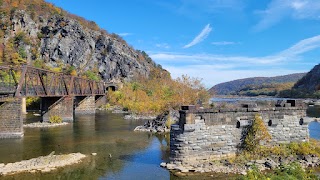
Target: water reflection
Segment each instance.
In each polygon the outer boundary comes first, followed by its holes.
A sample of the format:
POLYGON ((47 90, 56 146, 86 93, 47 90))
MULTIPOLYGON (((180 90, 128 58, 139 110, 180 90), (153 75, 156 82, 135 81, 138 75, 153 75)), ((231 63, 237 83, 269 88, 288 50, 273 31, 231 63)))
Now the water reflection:
MULTIPOLYGON (((25 137, 21 139, 12 140, 0 140, 0 162, 6 163, 19 161, 49 154, 53 151, 59 154, 78 152, 88 155, 84 162, 76 165, 63 168, 53 172, 41 174, 41 173, 30 174, 26 173, 2 178, 3 179, 47 179, 121 179, 181 179, 169 173, 166 169, 160 168, 159 164, 164 161, 168 161, 169 153, 169 135, 165 136, 161 135, 154 135, 146 133, 137 133, 132 131, 134 127, 143 123, 143 121, 129 120, 124 120, 122 115, 103 112, 99 112, 95 115, 86 115, 76 116, 74 123, 66 126, 53 128, 35 129, 25 129, 25 137), (97 153, 97 156, 90 156, 93 152, 97 153)), ((320 139, 320 124, 316 122, 312 122, 309 126, 311 137, 320 139)), ((201 175, 197 176, 183 177, 183 179, 211 179, 211 176, 206 176, 201 175)), ((229 178, 222 174, 215 174, 213 178, 222 179, 229 178)), ((26 118, 26 122, 38 121, 37 117, 26 118)))
MULTIPOLYGON (((58 154, 62 154, 76 152, 80 152, 89 156, 84 163, 60 169, 54 172, 42 174, 38 173, 34 174, 30 174, 26 173, 4 178, 2 179, 99 179, 110 178, 119 179, 128 177, 142 177, 145 173, 143 169, 153 172, 157 172, 156 175, 151 173, 151 175, 166 179, 170 176, 168 171, 159 167, 159 165, 164 159, 166 151, 162 151, 160 146, 167 146, 166 140, 146 133, 136 133, 132 131, 136 126, 144 122, 136 121, 124 120, 122 115, 100 112, 95 115, 86 115, 76 116, 74 123, 63 127, 48 128, 26 129, 24 138, 17 140, 0 140, 0 162, 6 163, 19 161, 49 154, 54 150, 58 154), (93 152, 97 153, 97 156, 90 156, 93 152)), ((26 118, 26 122, 30 122, 37 121, 37 118, 26 118)))

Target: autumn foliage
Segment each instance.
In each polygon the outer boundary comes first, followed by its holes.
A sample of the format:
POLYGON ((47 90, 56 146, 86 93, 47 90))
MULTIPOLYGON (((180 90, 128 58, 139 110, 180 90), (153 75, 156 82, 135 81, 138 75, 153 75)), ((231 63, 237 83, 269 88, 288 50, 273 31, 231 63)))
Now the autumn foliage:
POLYGON ((181 105, 196 104, 200 100, 206 104, 209 99, 209 95, 199 79, 190 77, 185 75, 181 77, 174 80, 170 78, 169 74, 163 75, 155 74, 153 73, 150 79, 141 79, 135 82, 129 82, 124 84, 122 88, 118 91, 108 93, 108 97, 110 102, 114 104, 120 105, 125 108, 135 113, 142 114, 157 114, 169 109, 178 109, 181 105))

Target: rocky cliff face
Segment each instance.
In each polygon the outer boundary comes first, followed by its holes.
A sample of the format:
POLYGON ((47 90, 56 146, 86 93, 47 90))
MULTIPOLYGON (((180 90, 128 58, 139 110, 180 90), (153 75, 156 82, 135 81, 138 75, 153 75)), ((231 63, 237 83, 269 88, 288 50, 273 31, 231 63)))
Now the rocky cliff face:
POLYGON ((52 67, 56 67, 60 64, 69 64, 76 67, 79 73, 89 70, 97 71, 104 80, 112 80, 116 81, 131 80, 141 76, 148 77, 153 68, 156 68, 156 64, 145 56, 145 54, 135 50, 119 37, 113 34, 109 34, 100 30, 94 30, 84 26, 77 20, 67 16, 59 15, 36 16, 24 10, 16 10, 9 15, 2 15, 1 22, 1 26, 3 38, 3 61, 13 60, 14 57, 7 55, 11 46, 16 50, 17 58, 24 59, 28 64, 32 64, 37 59, 43 60, 46 64, 52 67))

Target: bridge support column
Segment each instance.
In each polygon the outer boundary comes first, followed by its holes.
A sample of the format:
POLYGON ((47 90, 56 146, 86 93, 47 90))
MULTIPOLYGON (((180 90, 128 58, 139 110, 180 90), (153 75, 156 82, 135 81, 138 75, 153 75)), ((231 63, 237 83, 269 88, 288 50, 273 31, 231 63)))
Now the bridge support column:
POLYGON ((95 96, 95 106, 96 108, 100 108, 102 106, 106 105, 107 101, 107 97, 104 95, 99 95, 95 96))
POLYGON ((55 116, 60 116, 64 122, 72 122, 74 119, 74 115, 73 117, 74 112, 73 101, 73 97, 69 96, 65 96, 63 97, 45 97, 41 98, 41 109, 43 121, 48 122, 50 121, 50 117, 55 116))
POLYGON ((24 96, 22 99, 21 97, 22 101, 21 106, 22 110, 22 114, 27 114, 26 102, 26 98, 24 96))
POLYGON ((75 99, 75 114, 95 114, 95 96, 76 96, 75 99))
POLYGON ((19 98, 10 98, 5 101, 1 102, 0 103, 0 138, 19 138, 23 137, 24 133, 23 132, 23 122, 21 108, 22 100, 19 98))

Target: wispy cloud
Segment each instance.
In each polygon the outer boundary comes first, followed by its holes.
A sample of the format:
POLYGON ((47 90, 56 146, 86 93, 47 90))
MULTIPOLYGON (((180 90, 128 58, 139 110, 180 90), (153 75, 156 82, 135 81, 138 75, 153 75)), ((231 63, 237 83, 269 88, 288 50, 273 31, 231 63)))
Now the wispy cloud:
POLYGON ((213 64, 211 63, 223 62, 246 63, 261 65, 283 63, 296 59, 298 60, 300 55, 315 49, 320 48, 320 35, 318 35, 313 37, 301 40, 292 46, 282 51, 275 54, 260 57, 238 56, 223 55, 215 54, 190 54, 168 53, 155 53, 151 54, 151 57, 156 60, 164 62, 169 61, 176 63, 179 61, 186 63, 192 63, 197 64, 206 63, 213 64))
POLYGON ((210 44, 214 45, 219 46, 231 45, 238 44, 237 42, 227 41, 219 41, 217 42, 213 42, 210 44))
POLYGON ((318 35, 316 36, 302 40, 297 43, 289 48, 285 50, 278 54, 281 56, 290 57, 299 55, 318 48, 320 47, 320 35, 318 35))
POLYGON ((212 27, 211 29, 210 24, 207 24, 201 32, 188 44, 183 47, 184 48, 189 48, 201 42, 207 38, 212 30, 212 27))
POLYGON ((170 47, 170 45, 166 43, 161 43, 154 45, 158 48, 160 48, 169 49, 170 47))
POLYGON ((192 77, 196 77, 201 78, 203 83, 205 84, 207 88, 211 88, 212 86, 216 84, 233 80, 251 77, 269 77, 294 73, 306 72, 310 69, 302 69, 296 70, 292 69, 280 68, 267 67, 263 70, 241 69, 220 69, 215 66, 202 65, 198 66, 186 66, 180 67, 164 65, 163 67, 168 70, 173 78, 181 77, 181 75, 186 74, 192 77))
POLYGON ((132 35, 134 34, 126 32, 124 33, 118 33, 118 35, 123 37, 132 35))
POLYGON ((307 53, 320 48, 320 35, 309 38, 304 39, 284 50, 277 53, 266 56, 259 57, 222 55, 220 54, 195 54, 169 53, 150 53, 150 57, 167 69, 172 73, 173 77, 176 77, 185 74, 202 78, 207 85, 212 85, 220 82, 232 80, 240 78, 259 76, 272 76, 298 72, 305 72, 315 64, 304 62, 303 59, 303 54, 307 53), (289 69, 288 62, 291 65, 289 69))
POLYGON ((263 30, 272 26, 287 18, 298 19, 316 19, 320 20, 320 1, 318 0, 272 0, 268 5, 268 6, 265 10, 256 12, 262 16, 262 19, 254 26, 254 30, 259 31, 263 30))

